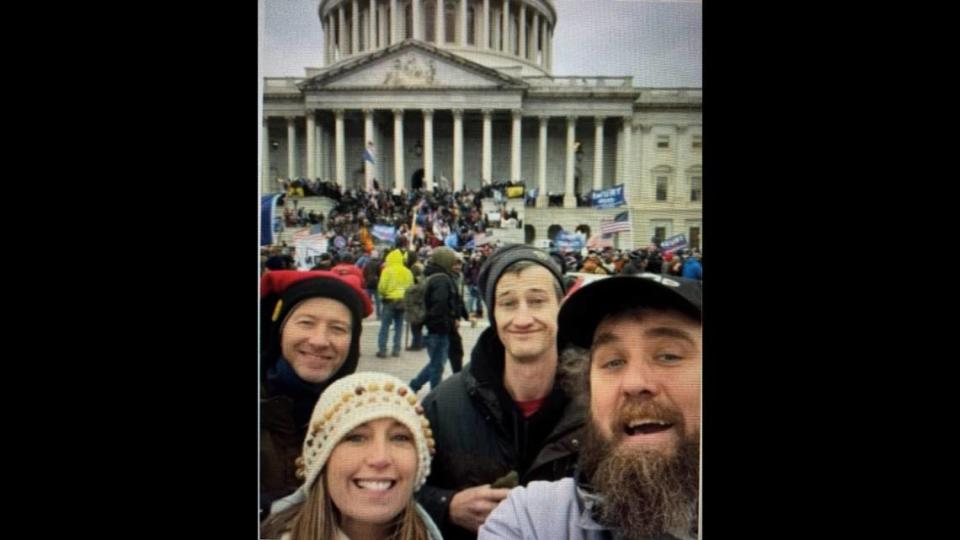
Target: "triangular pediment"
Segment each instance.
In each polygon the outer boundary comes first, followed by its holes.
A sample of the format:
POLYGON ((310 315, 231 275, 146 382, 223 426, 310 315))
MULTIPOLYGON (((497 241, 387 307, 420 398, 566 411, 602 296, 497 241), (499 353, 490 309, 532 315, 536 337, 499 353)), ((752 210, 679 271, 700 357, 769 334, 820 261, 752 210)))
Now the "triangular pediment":
POLYGON ((505 75, 498 71, 465 59, 457 55, 416 40, 408 40, 347 63, 304 81, 300 85, 302 90, 375 88, 379 89, 506 88, 524 88, 528 85, 519 79, 505 75))

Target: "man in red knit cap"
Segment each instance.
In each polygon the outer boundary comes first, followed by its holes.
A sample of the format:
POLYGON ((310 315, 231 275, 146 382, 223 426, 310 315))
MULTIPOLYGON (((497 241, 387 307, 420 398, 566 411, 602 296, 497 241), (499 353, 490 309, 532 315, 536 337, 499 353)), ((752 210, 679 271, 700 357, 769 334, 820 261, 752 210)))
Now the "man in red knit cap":
POLYGON ((261 519, 267 516, 271 502, 296 490, 302 481, 295 476, 296 463, 314 405, 325 388, 338 379, 355 372, 358 363, 362 320, 372 312, 372 304, 363 290, 362 280, 352 274, 343 275, 329 271, 280 271, 267 272, 261 278, 261 308, 260 495, 261 519))

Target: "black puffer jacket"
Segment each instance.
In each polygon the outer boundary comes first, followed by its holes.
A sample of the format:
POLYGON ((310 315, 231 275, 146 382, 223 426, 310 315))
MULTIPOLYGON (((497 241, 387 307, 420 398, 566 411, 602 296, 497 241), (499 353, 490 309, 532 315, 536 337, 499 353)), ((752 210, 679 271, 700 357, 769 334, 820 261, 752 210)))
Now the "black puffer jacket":
POLYGON ((519 474, 519 483, 524 485, 533 480, 556 480, 573 474, 585 413, 582 407, 569 398, 557 382, 539 410, 526 419, 503 387, 505 351, 493 328, 488 328, 481 335, 471 354, 471 361, 463 370, 444 381, 424 399, 423 405, 436 441, 436 451, 427 482, 416 496, 440 528, 445 539, 476 538, 474 534, 449 521, 449 502, 455 493, 466 488, 491 483, 513 470, 519 474))
POLYGON ((431 334, 451 334, 454 330, 454 321, 459 318, 467 318, 464 307, 455 283, 455 276, 430 261, 424 269, 424 276, 428 278, 436 273, 443 275, 429 280, 424 295, 424 302, 426 310, 426 315, 424 323, 431 334))

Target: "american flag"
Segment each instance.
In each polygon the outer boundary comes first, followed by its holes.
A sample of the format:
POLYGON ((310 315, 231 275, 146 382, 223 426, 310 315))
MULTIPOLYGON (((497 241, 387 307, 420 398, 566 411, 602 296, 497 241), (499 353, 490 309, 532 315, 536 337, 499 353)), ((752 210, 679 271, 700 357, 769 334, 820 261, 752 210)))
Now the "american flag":
POLYGON ((295 243, 311 242, 321 240, 325 238, 325 236, 320 225, 316 225, 310 228, 305 228, 294 233, 293 235, 293 239, 295 243))
POLYGON ((624 211, 615 216, 612 221, 608 220, 602 220, 600 227, 601 234, 611 234, 616 232, 631 231, 631 224, 629 220, 629 211, 624 211))

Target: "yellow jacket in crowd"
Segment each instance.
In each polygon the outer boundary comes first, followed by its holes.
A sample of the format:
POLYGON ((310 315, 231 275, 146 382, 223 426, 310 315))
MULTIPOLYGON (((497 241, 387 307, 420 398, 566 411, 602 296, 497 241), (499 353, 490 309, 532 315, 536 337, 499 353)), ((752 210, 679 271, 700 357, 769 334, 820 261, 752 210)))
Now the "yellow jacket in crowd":
POLYGON ((402 300, 405 292, 407 288, 413 285, 414 279, 412 272, 403 264, 403 250, 399 249, 395 249, 387 255, 384 268, 381 274, 378 286, 378 292, 384 300, 391 301, 402 300))

